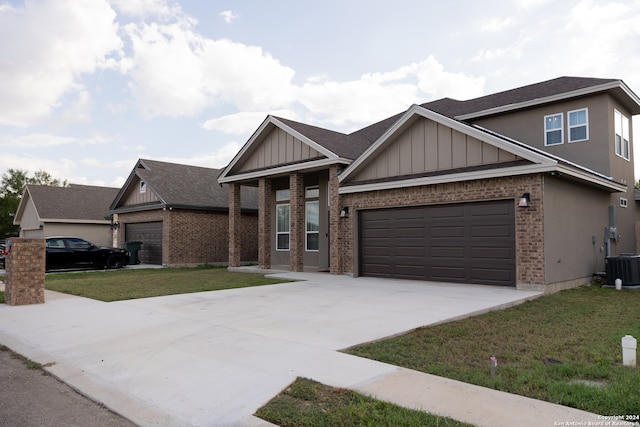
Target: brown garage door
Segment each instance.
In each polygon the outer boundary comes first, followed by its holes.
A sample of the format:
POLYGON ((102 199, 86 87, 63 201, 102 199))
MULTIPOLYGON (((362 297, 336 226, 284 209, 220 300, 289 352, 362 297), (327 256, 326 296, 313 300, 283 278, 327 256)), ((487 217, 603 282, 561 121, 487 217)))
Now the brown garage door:
POLYGON ((469 203, 360 211, 359 219, 360 244, 359 248, 360 275, 369 276, 480 284, 515 286, 515 233, 514 202, 510 200, 504 201, 469 203))
POLYGON ((141 263, 150 264, 162 264, 162 240, 163 224, 160 220, 155 222, 125 224, 125 241, 138 241, 142 242, 138 257, 141 263))

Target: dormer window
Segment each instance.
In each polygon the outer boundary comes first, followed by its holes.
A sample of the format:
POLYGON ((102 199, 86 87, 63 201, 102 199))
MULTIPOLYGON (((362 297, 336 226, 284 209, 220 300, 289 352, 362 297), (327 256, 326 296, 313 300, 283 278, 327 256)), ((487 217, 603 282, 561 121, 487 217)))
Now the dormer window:
POLYGON ((563 143, 563 116, 562 112, 557 114, 549 115, 544 117, 545 129, 545 146, 561 144, 563 143))
POLYGON ((144 181, 140 181, 140 185, 139 187, 141 195, 142 193, 146 193, 146 183, 144 181))

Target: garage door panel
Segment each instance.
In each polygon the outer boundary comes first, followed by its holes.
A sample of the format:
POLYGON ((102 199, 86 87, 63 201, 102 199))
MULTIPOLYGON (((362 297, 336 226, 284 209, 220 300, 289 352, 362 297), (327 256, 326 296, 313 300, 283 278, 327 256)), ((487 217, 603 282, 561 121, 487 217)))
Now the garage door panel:
POLYGON ((513 200, 471 203, 364 211, 360 213, 360 274, 383 277, 409 278, 455 282, 515 286, 515 214, 513 200), (378 227, 384 223, 386 227, 376 229, 374 235, 369 225, 373 223, 378 227))
POLYGON ((512 236, 512 232, 511 228, 507 225, 503 224, 498 224, 494 225, 482 225, 474 226, 470 227, 470 237, 504 237, 508 238, 512 236))
POLYGON ((465 238, 465 227, 461 225, 456 226, 450 225, 448 226, 441 226, 429 227, 429 236, 435 238, 441 237, 446 238, 465 238))
POLYGON ((431 280, 446 281, 450 282, 453 281, 466 282, 465 277, 466 273, 465 268, 461 267, 449 266, 435 266, 431 268, 431 280))
POLYGON ((479 248, 471 248, 471 257, 478 260, 490 260, 494 259, 504 261, 508 260, 513 259, 513 254, 511 248, 505 247, 483 247, 479 248))
POLYGON ((430 207, 428 213, 429 219, 434 220, 444 220, 448 221, 457 218, 464 218, 465 214, 464 209, 464 205, 461 204, 457 205, 450 205, 434 206, 430 207))
POLYGON ((155 222, 139 223, 129 223, 125 225, 125 241, 140 241, 142 244, 138 253, 138 257, 141 263, 150 264, 162 264, 162 240, 163 224, 160 220, 155 222))

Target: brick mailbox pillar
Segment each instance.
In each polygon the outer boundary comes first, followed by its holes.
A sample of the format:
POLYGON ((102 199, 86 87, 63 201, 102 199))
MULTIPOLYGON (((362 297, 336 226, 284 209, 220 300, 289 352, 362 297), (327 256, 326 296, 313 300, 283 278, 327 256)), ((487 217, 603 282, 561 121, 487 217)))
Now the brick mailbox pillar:
POLYGON ((12 238, 9 252, 6 258, 5 297, 5 304, 13 305, 41 304, 45 302, 44 297, 44 287, 46 254, 45 239, 35 238, 12 238))

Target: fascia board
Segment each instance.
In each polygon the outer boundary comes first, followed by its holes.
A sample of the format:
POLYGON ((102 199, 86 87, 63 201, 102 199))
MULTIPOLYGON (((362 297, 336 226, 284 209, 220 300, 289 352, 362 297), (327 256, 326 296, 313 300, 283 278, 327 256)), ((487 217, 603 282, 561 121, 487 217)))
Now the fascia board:
POLYGON ((457 116, 455 118, 459 120, 465 120, 522 109, 539 105, 549 103, 565 100, 570 98, 577 97, 614 89, 620 87, 640 108, 640 98, 636 95, 621 81, 611 82, 550 96, 497 107, 457 116))
POLYGON ((238 162, 259 138, 267 127, 271 124, 275 124, 271 115, 268 115, 265 119, 239 151, 233 158, 228 165, 224 168, 222 172, 218 177, 218 181, 221 182, 220 179, 226 177, 228 173, 238 162))
POLYGON ((559 163, 557 171, 561 174, 565 174, 583 181, 607 188, 613 192, 627 192, 627 185, 613 181, 604 177, 597 175, 581 169, 576 169, 572 167, 560 164, 559 163))
POLYGON ((417 105, 413 105, 410 109, 355 161, 340 175, 339 181, 343 182, 351 175, 356 172, 365 161, 370 156, 374 153, 399 131, 403 130, 408 121, 416 115, 429 119, 467 135, 481 140, 513 154, 537 164, 543 164, 552 165, 556 163, 546 157, 517 145, 509 143, 499 138, 474 127, 449 118, 440 114, 417 105))
POLYGON ((33 201, 32 197, 28 189, 28 185, 25 185, 22 196, 19 203, 16 213, 12 221, 13 225, 20 225, 20 219, 24 213, 26 206, 29 202, 31 200, 38 219, 40 222, 40 216, 38 212, 37 207, 33 201))
POLYGON ((124 195, 131 184, 133 179, 137 175, 136 171, 137 171, 139 165, 144 164, 140 158, 130 173, 127 179, 114 199, 108 210, 114 210, 118 204, 121 200, 124 195))
POLYGON ((64 219, 47 218, 39 220, 46 224, 56 223, 77 224, 86 224, 105 225, 109 225, 111 224, 110 220, 99 220, 77 219, 64 219))
POLYGON ((415 178, 403 180, 348 186, 339 188, 339 194, 346 194, 370 191, 387 190, 392 189, 457 182, 495 178, 539 173, 558 172, 601 187, 611 192, 622 192, 626 191, 626 186, 589 173, 585 171, 578 170, 552 162, 544 165, 536 164, 497 169, 443 175, 432 177, 415 178))
POLYGON ((522 175, 549 172, 556 170, 555 165, 543 165, 531 164, 533 165, 510 167, 501 169, 497 169, 469 172, 465 172, 428 177, 414 178, 403 180, 374 183, 348 186, 339 188, 339 194, 348 194, 368 191, 385 190, 401 188, 466 181, 486 179, 509 176, 522 175))
POLYGON ((220 184, 249 180, 254 180, 262 177, 285 174, 293 172, 312 169, 316 169, 320 167, 326 167, 338 163, 347 165, 352 161, 348 159, 339 157, 332 159, 323 159, 309 162, 299 163, 278 167, 265 169, 257 171, 217 178, 220 184))
POLYGON ((349 176, 358 171, 363 164, 371 155, 377 151, 379 147, 393 135, 397 131, 402 128, 413 114, 418 106, 414 104, 391 126, 372 144, 339 175, 339 182, 345 181, 349 176))

